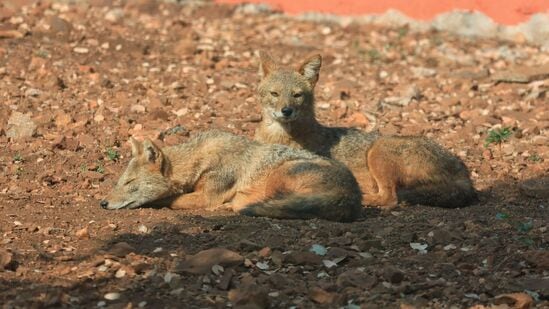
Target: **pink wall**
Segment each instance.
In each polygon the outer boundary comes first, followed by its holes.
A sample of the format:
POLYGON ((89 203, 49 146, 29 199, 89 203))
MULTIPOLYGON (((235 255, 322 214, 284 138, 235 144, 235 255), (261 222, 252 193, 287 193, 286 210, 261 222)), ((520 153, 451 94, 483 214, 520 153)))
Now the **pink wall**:
POLYGON ((313 12, 330 13, 340 15, 362 15, 383 13, 389 9, 395 9, 413 18, 423 20, 429 20, 438 14, 457 9, 479 11, 492 18, 496 23, 511 25, 528 20, 532 14, 540 12, 549 13, 549 0, 375 0, 262 0, 215 0, 220 3, 266 3, 289 14, 297 14, 305 12, 313 12))

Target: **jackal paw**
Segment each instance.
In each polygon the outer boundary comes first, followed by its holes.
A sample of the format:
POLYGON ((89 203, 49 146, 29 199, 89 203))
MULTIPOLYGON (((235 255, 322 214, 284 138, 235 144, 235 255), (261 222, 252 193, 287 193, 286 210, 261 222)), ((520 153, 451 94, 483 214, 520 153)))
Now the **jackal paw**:
POLYGON ((230 203, 225 203, 223 204, 207 208, 208 211, 213 211, 211 212, 218 211, 232 211, 232 204, 230 203))
POLYGON ((388 199, 380 198, 376 196, 363 196, 363 200, 364 204, 368 207, 376 207, 380 208, 384 210, 390 210, 396 208, 399 204, 398 205, 398 200, 394 199, 388 199))

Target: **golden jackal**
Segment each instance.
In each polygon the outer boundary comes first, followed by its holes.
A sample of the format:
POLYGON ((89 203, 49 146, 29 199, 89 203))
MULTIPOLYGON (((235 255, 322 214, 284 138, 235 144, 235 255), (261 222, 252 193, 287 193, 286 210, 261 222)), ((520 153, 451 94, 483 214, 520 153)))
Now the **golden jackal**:
POLYGON ((258 92, 263 112, 263 119, 255 133, 255 139, 265 143, 287 145, 296 148, 302 148, 323 156, 335 159, 345 164, 353 173, 362 188, 364 202, 369 205, 393 207, 400 201, 411 203, 453 208, 465 206, 476 200, 476 192, 469 177, 469 172, 462 161, 434 142, 424 137, 400 136, 382 136, 377 133, 368 133, 352 128, 326 127, 319 123, 315 116, 314 101, 314 89, 319 77, 322 56, 316 55, 308 58, 297 70, 280 66, 267 54, 263 52, 260 55, 260 73, 262 77, 258 87, 258 92))
POLYGON ((351 172, 341 163, 301 150, 297 150, 281 145, 266 145, 225 132, 217 131, 211 131, 197 135, 186 143, 160 149, 148 139, 142 143, 130 138, 133 158, 108 197, 99 204, 106 209, 134 208, 147 204, 156 203, 178 209, 215 208, 224 205, 231 209, 244 215, 294 219, 320 218, 337 221, 351 221, 357 218, 361 211, 361 195, 359 187, 351 172))

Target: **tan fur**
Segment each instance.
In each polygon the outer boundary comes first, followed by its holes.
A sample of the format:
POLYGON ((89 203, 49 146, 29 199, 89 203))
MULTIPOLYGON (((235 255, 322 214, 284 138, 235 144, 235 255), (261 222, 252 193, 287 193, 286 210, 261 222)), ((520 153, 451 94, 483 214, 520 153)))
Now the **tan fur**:
POLYGON ((476 200, 476 193, 472 185, 467 168, 463 162, 434 142, 424 137, 416 137, 380 136, 377 132, 368 133, 352 128, 325 127, 316 120, 314 108, 314 89, 318 80, 321 61, 320 54, 307 59, 296 69, 279 66, 268 54, 260 52, 260 73, 262 77, 258 87, 258 94, 262 108, 263 118, 255 134, 255 139, 261 142, 272 144, 282 144, 297 148, 305 149, 320 155, 338 160, 343 163, 353 172, 364 194, 363 199, 367 205, 393 207, 400 201, 445 207, 458 207, 465 206, 476 200))
POLYGON ((306 151, 293 149, 282 145, 266 145, 218 130, 200 134, 184 144, 159 149, 149 139, 141 143, 132 139, 132 158, 127 168, 110 194, 101 204, 106 209, 134 208, 149 204, 156 204, 178 209, 189 209, 226 207, 245 215, 279 218, 320 218, 337 221, 351 221, 359 216, 361 209, 361 194, 358 184, 350 171, 339 162, 318 156, 306 151))

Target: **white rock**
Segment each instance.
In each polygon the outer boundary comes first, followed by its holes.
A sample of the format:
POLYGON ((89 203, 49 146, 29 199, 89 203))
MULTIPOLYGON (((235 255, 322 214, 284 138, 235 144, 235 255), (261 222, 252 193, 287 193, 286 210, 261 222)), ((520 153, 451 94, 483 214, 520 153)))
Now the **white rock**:
POLYGON ((114 292, 110 292, 112 293, 108 293, 104 295, 104 298, 108 300, 115 300, 119 299, 121 295, 119 294, 121 293, 114 292))
POLYGON ((73 50, 75 53, 84 54, 88 53, 89 52, 88 48, 82 47, 75 47, 73 50))
POLYGON ((126 271, 122 269, 118 269, 115 274, 115 277, 118 278, 122 278, 126 275, 126 271))

